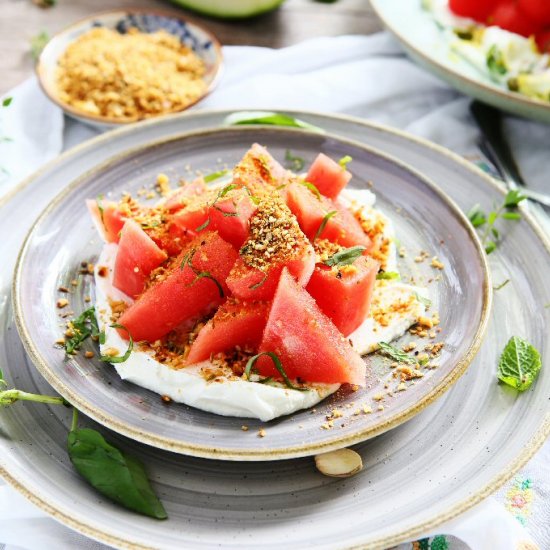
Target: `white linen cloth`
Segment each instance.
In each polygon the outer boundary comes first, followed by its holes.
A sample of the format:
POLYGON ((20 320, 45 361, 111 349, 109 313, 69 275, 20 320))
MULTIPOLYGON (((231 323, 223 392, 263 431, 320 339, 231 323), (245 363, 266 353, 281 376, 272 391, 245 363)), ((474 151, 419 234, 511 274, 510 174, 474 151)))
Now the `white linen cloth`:
MULTIPOLYGON (((237 46, 224 48, 226 64, 224 75, 216 91, 195 108, 270 109, 299 109, 348 114, 391 125, 432 140, 472 159, 481 159, 477 144, 479 133, 469 114, 469 100, 408 60, 396 42, 384 32, 373 36, 348 36, 316 39, 279 50, 265 48, 237 46)), ((435 549, 510 550, 536 548, 533 540, 543 549, 550 548, 550 441, 516 478, 494 497, 426 536, 452 535, 424 541, 422 547, 435 549), (523 513, 523 506, 529 500, 530 516, 523 513)), ((46 99, 32 77, 7 95, 14 98, 9 108, 0 109, 0 136, 9 136, 12 141, 0 141, 0 165, 6 170, 0 174, 0 197, 21 179, 64 150, 95 135, 98 131, 64 117, 61 111, 46 99)), ((97 549, 106 547, 73 532, 51 519, 0 481, 0 550, 29 549, 34 550, 97 549)), ((506 125, 507 133, 526 180, 535 189, 550 191, 547 181, 550 126, 507 116, 506 125)), ((402 549, 412 548, 410 543, 398 547, 402 549)))

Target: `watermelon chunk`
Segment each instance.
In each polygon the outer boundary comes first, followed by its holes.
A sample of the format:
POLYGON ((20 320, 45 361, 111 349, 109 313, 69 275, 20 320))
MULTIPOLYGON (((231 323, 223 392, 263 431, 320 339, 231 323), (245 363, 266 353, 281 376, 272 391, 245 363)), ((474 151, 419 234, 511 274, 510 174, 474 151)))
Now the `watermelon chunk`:
POLYGON ((226 194, 222 192, 230 186, 211 190, 174 214, 172 218, 173 223, 183 230, 198 233, 205 230, 218 231, 223 238, 238 248, 242 245, 248 236, 249 220, 257 208, 247 191, 243 189, 230 189, 226 194))
POLYGON ((232 350, 239 346, 243 349, 254 351, 258 349, 267 320, 270 306, 267 302, 246 303, 234 300, 230 300, 220 306, 213 318, 202 328, 192 345, 187 359, 189 363, 195 363, 206 360, 213 355, 232 350))
POLYGON ((315 254, 313 248, 299 227, 291 213, 282 201, 272 197, 262 199, 255 214, 250 221, 250 235, 240 251, 240 256, 228 277, 227 284, 235 296, 243 300, 268 300, 273 297, 284 266, 295 277, 301 286, 305 286, 311 277, 315 263, 315 254))
POLYGON ((370 307, 375 280, 380 266, 378 262, 369 257, 361 256, 350 266, 345 266, 341 268, 327 266, 323 264, 317 264, 306 289, 316 301, 320 308, 332 321, 343 335, 347 336, 360 326, 369 314, 370 307))
MULTIPOLYGON (((232 245, 223 240, 216 232, 206 232, 189 243, 178 257, 172 261, 164 276, 150 286, 120 317, 119 323, 125 327, 135 341, 145 340, 151 342, 158 340, 183 323, 190 323, 207 315, 222 303, 229 292, 225 280, 238 256, 232 245), (208 273, 209 277, 197 275, 201 273, 208 273)), ((120 336, 127 338, 127 331, 120 329, 120 336)))
POLYGON ((113 285, 117 288, 133 298, 140 294, 143 290, 147 279, 150 273, 167 259, 167 254, 157 246, 153 240, 148 236, 138 223, 130 219, 125 222, 122 229, 114 268, 113 285))
POLYGON ((241 247, 247 238, 249 233, 249 221, 257 208, 250 196, 244 189, 234 189, 222 198, 217 200, 215 204, 209 208, 210 223, 213 229, 218 231, 221 237, 232 244, 237 248, 241 247))
POLYGON ((287 205, 296 217, 300 226, 309 239, 322 238, 338 243, 345 247, 360 245, 365 246, 368 252, 372 247, 371 240, 362 229, 360 224, 349 210, 340 204, 323 196, 317 197, 312 191, 302 184, 295 182, 287 186, 287 205), (331 212, 337 213, 328 219, 323 230, 318 234, 324 219, 331 212))
POLYGON ((115 202, 102 199, 93 200, 87 198, 86 204, 99 233, 105 242, 118 242, 120 237, 120 233, 124 225, 127 218, 122 213, 115 202))
POLYGON ((245 186, 254 194, 261 193, 266 187, 279 186, 284 184, 292 179, 292 174, 282 167, 270 154, 265 147, 255 143, 233 170, 233 184, 240 186, 245 186))
MULTIPOLYGON (((328 317, 322 312, 315 301, 293 278, 285 268, 282 273, 259 349, 260 352, 273 352, 278 356, 286 373, 289 378, 314 383, 348 383, 362 386, 366 385, 366 365, 328 317)), ((269 357, 263 356, 255 363, 261 375, 281 378, 269 357)))
POLYGON ((196 233, 188 230, 173 222, 173 218, 170 214, 166 214, 164 223, 154 227, 146 228, 145 231, 158 247, 165 251, 170 257, 177 256, 191 239, 196 236, 196 233))
POLYGON ((181 187, 175 190, 166 200, 164 204, 165 209, 170 212, 176 212, 184 207, 190 198, 202 195, 206 193, 208 189, 203 177, 199 177, 192 181, 193 182, 186 183, 181 187))
POLYGON ((352 177, 351 173, 329 157, 320 153, 313 162, 306 176, 306 180, 316 186, 320 193, 329 198, 335 200, 341 191, 348 183, 352 177))

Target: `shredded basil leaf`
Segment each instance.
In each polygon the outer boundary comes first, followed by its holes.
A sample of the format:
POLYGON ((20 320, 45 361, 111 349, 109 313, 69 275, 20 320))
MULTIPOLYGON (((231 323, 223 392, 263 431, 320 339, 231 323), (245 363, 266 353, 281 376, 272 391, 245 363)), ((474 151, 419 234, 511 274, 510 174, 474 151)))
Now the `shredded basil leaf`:
POLYGON ((262 352, 256 355, 255 355, 249 359, 246 365, 244 373, 246 379, 250 380, 251 371, 255 364, 258 359, 262 356, 269 356, 272 360, 274 365, 277 370, 281 375, 285 383, 288 388, 300 391, 308 391, 308 389, 295 386, 292 383, 284 370, 284 369, 280 360, 276 354, 272 352, 262 352))
POLYGON ((203 177, 203 179, 205 183, 209 183, 224 176, 228 173, 229 173, 229 170, 225 169, 215 172, 214 172, 203 177))
POLYGON ((74 334, 75 335, 65 340, 64 346, 67 354, 71 354, 80 348, 81 344, 90 336, 99 337, 99 330, 95 313, 95 309, 93 306, 83 312, 76 318, 70 322, 74 334))
POLYGON ((414 295, 417 301, 421 303, 428 308, 429 307, 430 307, 432 303, 431 300, 428 299, 420 295, 416 292, 414 292, 414 295))
POLYGON ((47 31, 41 31, 39 34, 31 38, 31 55, 34 61, 37 61, 44 48, 50 40, 50 37, 47 31))
POLYGON ((366 249, 364 246, 359 245, 342 250, 334 254, 327 259, 323 263, 329 266, 341 266, 352 265, 363 253, 366 249))
POLYGON ((268 277, 268 275, 269 274, 265 273, 263 278, 258 282, 253 284, 248 287, 249 289, 254 290, 261 287, 266 281, 268 277))
POLYGON ((193 249, 184 256, 180 265, 180 270, 184 269, 186 265, 191 269, 196 276, 195 279, 187 286, 192 286, 196 284, 199 280, 203 278, 207 278, 214 282, 218 289, 221 299, 225 296, 223 288, 219 281, 207 271, 200 271, 192 265, 192 260, 197 249, 193 249))
POLYGON ((311 192, 315 194, 316 198, 321 201, 321 195, 318 189, 315 185, 310 182, 306 181, 300 181, 299 183, 304 186, 308 188, 311 192))
POLYGON ((129 339, 129 344, 127 349, 123 356, 113 356, 115 357, 100 355, 99 359, 104 362, 115 363, 121 363, 126 361, 130 356, 132 352, 134 344, 132 337, 129 332, 127 328, 122 325, 116 323, 109 326, 112 328, 119 329, 123 329, 128 333, 129 339))
POLYGON ((401 278, 400 274, 398 272, 386 271, 380 271, 376 276, 377 281, 378 280, 400 280, 401 278))
POLYGON ((353 160, 351 156, 347 155, 343 156, 338 162, 338 163, 343 170, 345 170, 347 169, 347 165, 353 160))
POLYGON ((329 220, 334 216, 338 214, 338 212, 336 211, 330 211, 324 216, 316 233, 314 237, 313 241, 320 237, 320 236, 324 230, 329 220))
POLYGON ((299 172, 304 168, 305 164, 305 160, 301 157, 293 155, 290 150, 287 149, 285 155, 285 160, 287 163, 287 167, 295 172, 299 172))
POLYGON ((506 279, 506 280, 499 284, 500 285, 494 286, 493 285, 493 290, 496 291, 497 291, 505 287, 510 281, 510 279, 506 279))
POLYGON ((13 97, 6 97, 2 102, 2 107, 7 107, 12 103, 13 99, 13 97))
POLYGON ((381 351, 396 361, 405 363, 410 364, 416 364, 417 362, 414 358, 391 345, 385 342, 379 342, 379 346, 381 351))
POLYGON ((206 228, 210 223, 210 217, 208 217, 203 223, 196 228, 195 229, 196 232, 199 232, 206 228))

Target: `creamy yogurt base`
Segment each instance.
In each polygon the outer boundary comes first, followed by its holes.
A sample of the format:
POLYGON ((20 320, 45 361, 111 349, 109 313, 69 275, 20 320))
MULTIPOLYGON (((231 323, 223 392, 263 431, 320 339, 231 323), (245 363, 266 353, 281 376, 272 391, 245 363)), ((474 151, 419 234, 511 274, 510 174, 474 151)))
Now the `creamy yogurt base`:
MULTIPOLYGON (((207 361, 180 369, 174 369, 157 361, 149 352, 134 349, 127 361, 112 364, 121 378, 179 402, 206 411, 225 416, 256 418, 266 421, 314 406, 339 388, 340 384, 309 384, 309 391, 298 391, 289 389, 282 384, 262 384, 234 378, 230 369, 213 380, 208 380, 205 371, 221 371, 220 367, 207 361)), ((378 307, 389 307, 394 301, 406 301, 415 296, 414 305, 406 313, 392 316, 388 325, 384 327, 370 317, 349 337, 355 349, 362 355, 376 350, 380 341, 389 342, 401 336, 426 311, 426 307, 416 299, 415 294, 427 297, 426 289, 391 281, 376 281, 373 298, 378 307)), ((112 276, 118 245, 106 243, 96 264, 95 279, 95 305, 99 328, 105 333, 105 340, 100 346, 102 353, 113 347, 122 355, 129 345, 111 325, 111 308, 109 300, 123 300, 129 304, 134 301, 112 285, 112 276), (99 266, 106 266, 109 273, 107 277, 98 276, 99 266)), ((346 194, 346 198, 369 209, 370 215, 384 215, 372 208, 375 200, 374 194, 367 190, 355 191, 346 194)), ((394 245, 385 271, 397 271, 394 245)), ((386 227, 388 231, 394 231, 390 222, 386 227)))

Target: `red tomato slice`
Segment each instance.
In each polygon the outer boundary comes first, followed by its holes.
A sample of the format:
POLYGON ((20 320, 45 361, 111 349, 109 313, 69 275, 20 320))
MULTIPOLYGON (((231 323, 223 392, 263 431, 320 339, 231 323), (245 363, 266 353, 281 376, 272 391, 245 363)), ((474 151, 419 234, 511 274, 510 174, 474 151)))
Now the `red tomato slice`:
POLYGON ((456 15, 464 17, 469 17, 479 22, 485 23, 496 3, 496 0, 449 0, 449 7, 456 15))
POLYGON ((259 346, 267 320, 270 307, 268 302, 246 303, 238 301, 229 301, 221 305, 214 316, 201 330, 192 345, 187 359, 189 364, 201 362, 219 353, 233 350, 236 346, 256 352, 259 346))
MULTIPOLYGON (((125 327, 135 341, 145 340, 151 342, 161 338, 182 323, 192 322, 208 314, 222 303, 229 293, 225 280, 238 256, 232 245, 226 242, 215 232, 206 232, 193 240, 172 263, 165 277, 152 285, 120 316, 119 323, 125 327), (208 273, 210 277, 197 277, 200 272, 208 273), (192 267, 186 259, 191 261, 192 267)), ((128 338, 125 330, 119 329, 121 337, 128 338)))
POLYGON ((550 53, 550 29, 537 33, 535 37, 536 42, 538 48, 541 53, 550 53))
POLYGON ((350 269, 346 267, 340 270, 320 264, 317 265, 306 289, 315 299, 320 308, 332 321, 344 336, 348 336, 364 322, 369 312, 374 284, 379 268, 379 263, 371 258, 362 256, 353 263, 350 269))
POLYGON ((150 273, 167 259, 167 254, 157 246, 153 240, 148 236, 138 223, 133 220, 127 220, 122 229, 114 268, 113 285, 117 288, 133 298, 140 294, 143 290, 147 279, 150 273))
POLYGON ((529 37, 542 28, 542 22, 538 22, 533 20, 525 13, 521 9, 516 0, 500 0, 496 7, 492 12, 488 20, 491 25, 495 25, 506 30, 510 31, 525 37, 529 37))
MULTIPOLYGON (((366 385, 366 364, 332 322, 320 309, 315 301, 293 278, 285 268, 282 273, 259 349, 262 352, 273 352, 278 356, 287 375, 292 379, 298 379, 309 382, 328 383, 348 383, 362 386, 366 385)), ((261 356, 255 365, 263 376, 281 377, 268 356, 261 356)))
POLYGON ((518 0, 518 4, 521 9, 531 20, 544 25, 550 25, 550 2, 547 0, 518 0))
POLYGON ((325 196, 332 199, 336 199, 340 192, 348 183, 351 179, 352 175, 346 169, 341 167, 338 163, 322 153, 320 153, 313 162, 306 176, 306 181, 315 185, 319 192, 325 196))

